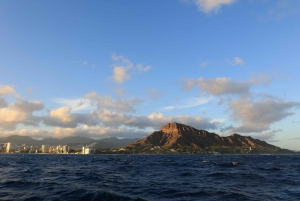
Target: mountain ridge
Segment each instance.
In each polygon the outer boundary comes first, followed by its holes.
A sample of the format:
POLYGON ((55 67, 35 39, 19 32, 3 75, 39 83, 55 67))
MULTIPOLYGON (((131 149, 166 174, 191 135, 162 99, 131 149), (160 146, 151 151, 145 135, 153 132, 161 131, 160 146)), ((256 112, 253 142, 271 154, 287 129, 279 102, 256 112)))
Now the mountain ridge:
POLYGON ((37 140, 30 137, 29 136, 11 135, 11 136, 0 138, 0 143, 5 143, 9 142, 18 144, 20 145, 25 144, 28 146, 40 146, 44 144, 47 144, 52 146, 63 145, 74 145, 74 144, 86 146, 92 143, 94 143, 95 148, 110 148, 121 147, 133 142, 137 140, 135 137, 134 139, 128 138, 120 139, 115 137, 111 137, 99 139, 94 139, 81 136, 71 136, 59 139, 60 138, 46 138, 41 140, 37 140))
POLYGON ((172 123, 169 123, 161 127, 160 131, 155 131, 148 136, 129 145, 130 146, 141 146, 145 145, 162 146, 170 147, 174 146, 181 147, 187 146, 194 147, 200 147, 205 148, 203 147, 220 146, 227 146, 231 147, 236 146, 255 147, 262 148, 266 147, 269 148, 279 148, 258 139, 254 139, 249 136, 243 136, 235 133, 231 135, 226 137, 222 137, 214 133, 209 132, 204 130, 199 130, 191 126, 186 125, 175 122, 172 123))

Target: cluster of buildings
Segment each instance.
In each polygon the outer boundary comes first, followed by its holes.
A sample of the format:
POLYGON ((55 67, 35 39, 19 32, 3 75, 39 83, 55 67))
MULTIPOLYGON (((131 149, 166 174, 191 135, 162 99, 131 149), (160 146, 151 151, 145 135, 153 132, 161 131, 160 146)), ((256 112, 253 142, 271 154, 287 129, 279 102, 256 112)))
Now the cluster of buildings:
POLYGON ((26 146, 26 144, 22 144, 21 147, 19 144, 8 142, 9 143, 5 143, 1 144, 2 151, 3 151, 6 153, 56 153, 69 153, 70 147, 67 145, 49 146, 51 145, 42 145, 41 147, 37 146, 26 146))
MULTIPOLYGON (((15 143, 7 142, 9 143, 4 143, 0 144, 0 145, 2 152, 9 153, 41 153, 60 154, 68 154, 70 151, 70 146, 66 145, 51 146, 49 145, 42 145, 41 147, 37 146, 27 146, 24 144, 20 145, 15 143)), ((89 154, 93 153, 94 150, 92 148, 83 146, 82 148, 82 152, 77 152, 77 154, 89 154)))
POLYGON ((70 147, 67 145, 50 146, 48 145, 42 145, 41 149, 41 153, 53 153, 58 154, 62 153, 67 154, 69 153, 70 147))
POLYGON ((23 144, 20 146, 19 144, 8 142, 9 143, 4 143, 0 144, 1 150, 2 152, 9 153, 38 153, 39 151, 39 147, 37 146, 27 146, 24 144, 23 144))

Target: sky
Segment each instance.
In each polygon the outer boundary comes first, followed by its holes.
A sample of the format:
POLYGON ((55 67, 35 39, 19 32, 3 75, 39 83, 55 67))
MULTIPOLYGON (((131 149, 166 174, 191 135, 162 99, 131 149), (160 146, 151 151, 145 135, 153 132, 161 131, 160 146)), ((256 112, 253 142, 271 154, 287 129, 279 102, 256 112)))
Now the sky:
POLYGON ((48 1, 19 1, 1 0, 0 5, 0 137, 15 135, 29 136, 38 139, 53 137, 82 136, 98 139, 106 137, 133 138, 144 138, 168 122, 177 122, 226 136, 236 133, 262 140, 280 147, 300 151, 300 98, 298 77, 300 73, 300 0, 182 0, 164 1, 140 0, 86 1, 81 0, 65 1, 58 0, 48 1))

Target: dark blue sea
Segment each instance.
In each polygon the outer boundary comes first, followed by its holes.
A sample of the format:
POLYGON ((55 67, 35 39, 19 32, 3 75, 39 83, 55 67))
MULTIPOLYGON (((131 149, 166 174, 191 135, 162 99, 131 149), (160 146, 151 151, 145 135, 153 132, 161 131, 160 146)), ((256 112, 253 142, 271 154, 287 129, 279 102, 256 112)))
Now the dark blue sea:
POLYGON ((63 201, 72 200, 116 201, 121 200, 179 200, 257 200, 300 200, 300 155, 64 155, 30 154, 1 154, 0 159, 0 200, 59 200, 63 201))

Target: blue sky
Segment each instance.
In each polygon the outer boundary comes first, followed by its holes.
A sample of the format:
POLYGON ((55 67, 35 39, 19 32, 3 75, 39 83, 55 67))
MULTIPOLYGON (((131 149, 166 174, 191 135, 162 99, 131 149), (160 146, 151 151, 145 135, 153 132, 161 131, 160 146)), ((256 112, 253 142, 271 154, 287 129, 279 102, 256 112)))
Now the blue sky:
POLYGON ((47 137, 85 136, 97 139, 110 136, 143 138, 166 123, 176 121, 225 136, 237 133, 264 140, 281 147, 299 150, 300 106, 299 83, 298 79, 300 58, 300 2, 296 0, 263 0, 259 1, 223 0, 143 1, 134 0, 124 1, 57 1, 5 1, 0 1, 0 135, 4 137, 12 134, 25 135, 40 139, 47 137))

